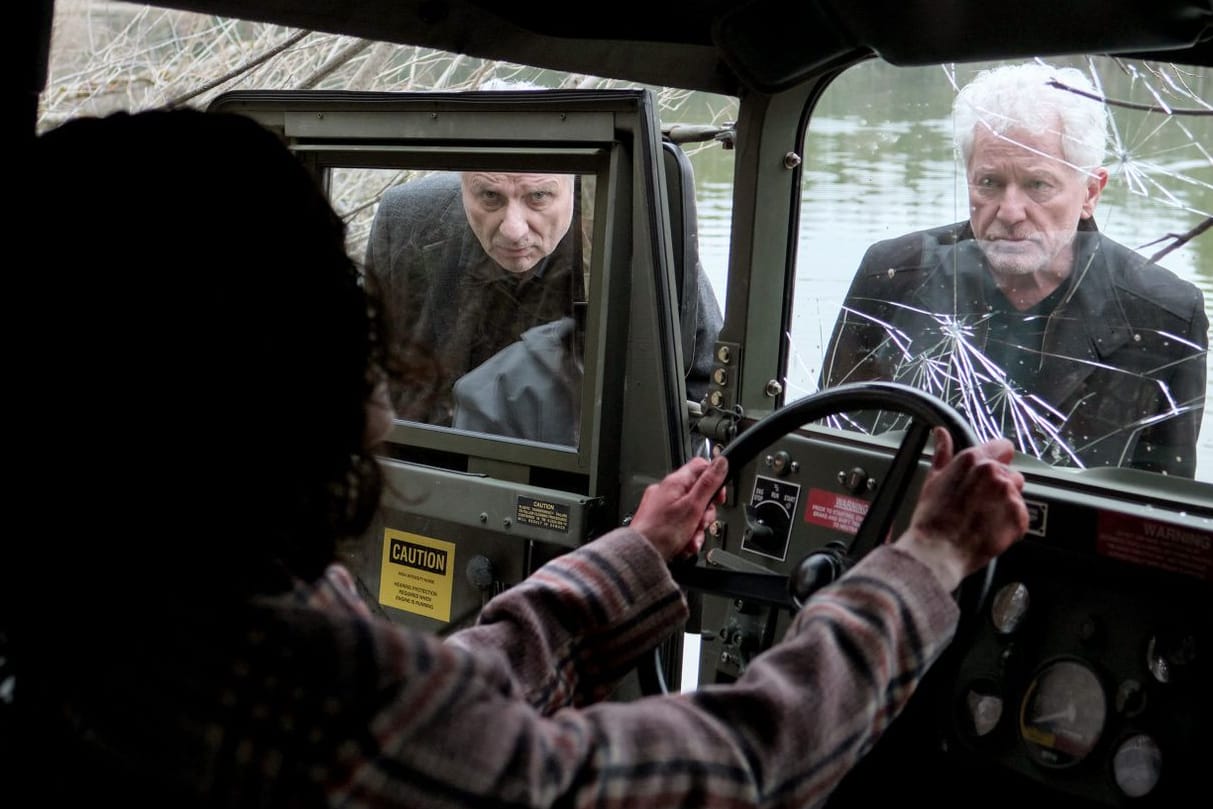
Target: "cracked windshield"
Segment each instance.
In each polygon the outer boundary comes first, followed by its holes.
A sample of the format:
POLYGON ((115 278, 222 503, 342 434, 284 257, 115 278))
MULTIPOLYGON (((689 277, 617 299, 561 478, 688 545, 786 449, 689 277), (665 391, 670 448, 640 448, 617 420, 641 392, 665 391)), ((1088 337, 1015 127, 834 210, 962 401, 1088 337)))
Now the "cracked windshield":
MULTIPOLYGON (((789 402, 823 387, 867 380, 893 380, 931 391, 960 409, 983 439, 1005 434, 1023 454, 1052 467, 1083 469, 1117 466, 1213 482, 1213 438, 1205 410, 1209 392, 1208 315, 1213 295, 1213 83, 1208 72, 1139 61, 1091 57, 903 69, 872 62, 848 70, 827 90, 812 116, 806 138, 800 236, 785 385, 789 402)), ((895 414, 864 412, 833 417, 829 427, 878 433, 905 427, 895 414)))

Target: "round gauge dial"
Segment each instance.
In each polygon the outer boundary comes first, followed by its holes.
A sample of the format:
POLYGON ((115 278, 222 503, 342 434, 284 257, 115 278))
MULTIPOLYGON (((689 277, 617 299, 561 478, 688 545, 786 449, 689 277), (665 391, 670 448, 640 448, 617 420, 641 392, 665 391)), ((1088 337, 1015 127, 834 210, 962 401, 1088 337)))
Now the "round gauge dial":
POLYGON ((1137 734, 1123 741, 1116 750, 1113 759, 1113 771, 1116 783, 1124 794, 1133 798, 1143 797, 1155 788, 1161 776, 1162 754, 1158 745, 1151 737, 1144 734, 1137 734))
POLYGON ((1012 582, 1001 587, 995 595, 991 607, 991 618, 997 630, 1003 634, 1010 634, 1016 631, 1022 623, 1028 611, 1030 599, 1027 587, 1022 582, 1012 582))
POLYGON ((1096 747, 1104 728, 1107 716, 1107 697, 1098 677, 1087 665, 1076 661, 1064 660, 1050 664, 1040 671, 1029 686, 1022 703, 1020 714, 1020 733, 1029 754, 1036 762, 1044 766, 1058 768, 1071 766, 1083 760, 1096 747))
POLYGON ((968 689, 965 699, 965 712, 969 725, 968 729, 977 737, 983 737, 989 735, 997 726, 1002 716, 1004 706, 1002 697, 995 693, 993 689, 984 685, 974 685, 968 689))

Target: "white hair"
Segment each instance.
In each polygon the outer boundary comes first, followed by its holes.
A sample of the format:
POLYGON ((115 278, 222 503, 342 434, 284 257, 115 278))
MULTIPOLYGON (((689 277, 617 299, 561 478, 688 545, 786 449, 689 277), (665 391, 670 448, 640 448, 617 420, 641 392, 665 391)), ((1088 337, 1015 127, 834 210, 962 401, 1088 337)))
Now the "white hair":
POLYGON ((984 70, 958 93, 953 106, 953 121, 957 148, 965 166, 971 157, 976 128, 981 125, 996 134, 1005 134, 1012 129, 1022 129, 1034 134, 1060 130, 1063 158, 1077 169, 1092 169, 1102 165, 1106 155, 1109 118, 1107 108, 1093 84, 1083 72, 1074 67, 1059 67, 1033 62, 984 70))
POLYGON ((493 91, 521 91, 544 90, 548 88, 531 81, 505 79, 493 77, 482 84, 479 89, 493 91))

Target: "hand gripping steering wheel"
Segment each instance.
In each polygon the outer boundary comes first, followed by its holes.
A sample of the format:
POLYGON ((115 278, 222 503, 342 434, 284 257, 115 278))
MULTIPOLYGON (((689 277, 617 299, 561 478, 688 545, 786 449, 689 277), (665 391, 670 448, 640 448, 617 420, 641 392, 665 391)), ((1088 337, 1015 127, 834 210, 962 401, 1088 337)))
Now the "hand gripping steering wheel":
MULTIPOLYGON (((859 410, 878 410, 908 415, 912 420, 856 533, 843 553, 825 551, 812 553, 802 559, 789 575, 742 571, 691 563, 671 565, 675 580, 685 588, 735 598, 752 599, 797 610, 813 591, 837 578, 849 566, 884 542, 918 468, 931 428, 941 426, 950 432, 956 453, 978 443, 971 427, 956 410, 931 394, 903 384, 888 382, 859 382, 832 387, 801 399, 764 417, 735 438, 721 453, 729 460, 730 480, 774 441, 808 423, 841 413, 859 410)), ((980 613, 994 579, 994 560, 965 579, 955 594, 964 624, 980 613)))

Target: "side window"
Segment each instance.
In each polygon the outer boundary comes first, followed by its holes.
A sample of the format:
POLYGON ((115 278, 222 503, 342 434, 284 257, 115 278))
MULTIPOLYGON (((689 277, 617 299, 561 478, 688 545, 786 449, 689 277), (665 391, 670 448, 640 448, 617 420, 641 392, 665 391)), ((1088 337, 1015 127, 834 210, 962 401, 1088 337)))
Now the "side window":
POLYGON ((330 94, 314 92, 234 91, 217 98, 208 109, 241 111, 279 133, 322 184, 347 226, 347 251, 383 304, 384 337, 404 362, 393 395, 397 418, 385 448, 393 460, 588 493, 596 481, 617 479, 610 468, 630 446, 617 444, 621 423, 634 408, 666 417, 652 428, 665 438, 643 447, 660 466, 685 453, 686 413, 681 394, 710 373, 710 361, 720 323, 719 306, 700 266, 674 275, 673 219, 683 223, 682 258, 696 258, 694 175, 687 173, 676 216, 662 170, 665 141, 652 126, 654 97, 648 89, 595 91, 500 91, 477 93, 330 94), (695 323, 692 364, 677 336, 682 321, 695 323), (712 303, 684 315, 677 304, 702 295, 712 303), (644 301, 645 310, 634 318, 632 300, 644 301), (642 375, 660 384, 627 384, 642 375), (550 125, 555 110, 563 126, 550 125))
POLYGON ((400 419, 549 444, 577 447, 584 358, 584 333, 592 257, 594 175, 556 172, 486 170, 410 171, 383 169, 339 169, 330 178, 331 198, 350 223, 350 254, 363 263, 366 276, 382 293, 392 338, 424 351, 435 362, 435 387, 396 391, 395 406, 400 419))
MULTIPOLYGON (((790 398, 799 398, 823 386, 888 379, 928 390, 955 405, 983 437, 1008 436, 1020 452, 1054 467, 1079 469, 1118 466, 1213 481, 1213 427, 1205 412, 1209 402, 1208 322, 1213 306, 1213 155, 1213 77, 1204 69, 1094 57, 899 69, 874 60, 837 76, 812 112, 807 132, 797 276, 786 378, 790 398)), ((877 433, 901 426, 883 413, 862 413, 837 417, 833 427, 877 433)))

